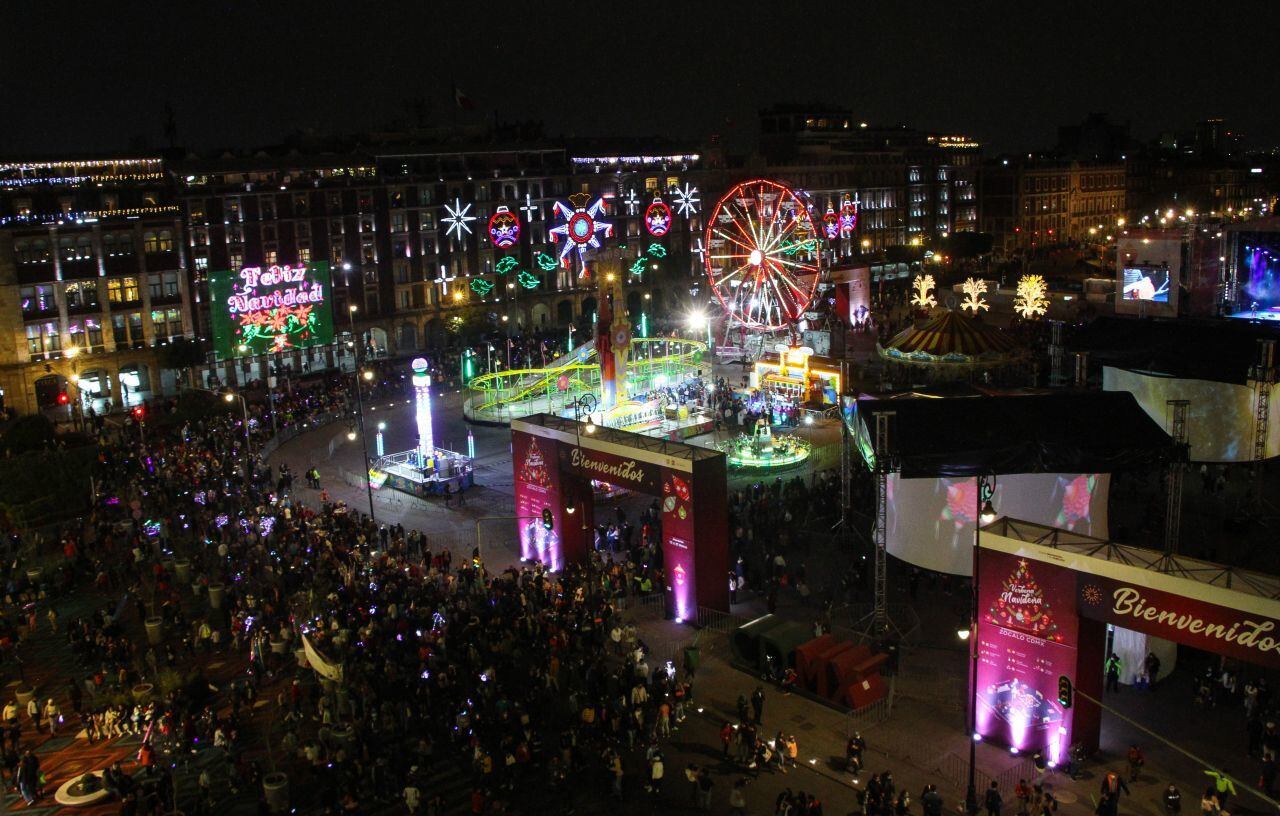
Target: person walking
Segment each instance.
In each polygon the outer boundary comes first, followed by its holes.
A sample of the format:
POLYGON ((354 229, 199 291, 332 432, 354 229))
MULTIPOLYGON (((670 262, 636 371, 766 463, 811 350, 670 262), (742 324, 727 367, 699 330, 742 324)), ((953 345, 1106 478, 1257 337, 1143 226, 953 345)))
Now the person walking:
POLYGON ((762 724, 762 717, 765 700, 765 694, 762 686, 758 686, 753 694, 751 700, 754 721, 757 725, 762 724))
POLYGON ((1119 692, 1119 681, 1122 669, 1122 664, 1118 655, 1113 652, 1107 660, 1105 665, 1106 689, 1109 692, 1119 692))
POLYGON ((663 758, 661 753, 657 753, 650 761, 650 769, 648 790, 655 798, 660 796, 665 772, 663 758))
POLYGON ((985 795, 985 806, 988 816, 1001 816, 1001 809, 1003 801, 996 781, 992 781, 985 795))
POLYGON ((19 789, 27 805, 33 804, 40 796, 40 763, 38 757, 28 748, 24 753, 19 765, 17 773, 19 789))
POLYGON ((730 747, 734 734, 733 726, 727 721, 725 721, 720 731, 720 739, 722 743, 722 758, 727 760, 729 756, 730 747))
POLYGON ((1140 770, 1146 762, 1142 752, 1136 744, 1131 744, 1127 752, 1127 762, 1129 770, 1128 782, 1137 782, 1140 770))
POLYGON ((1149 691, 1154 692, 1161 666, 1161 662, 1154 652, 1149 652, 1144 661, 1144 669, 1147 677, 1148 687, 1149 691))
POLYGON ((705 811, 710 811, 712 801, 714 782, 708 770, 704 768, 700 770, 698 783, 699 801, 699 809, 705 811))
POLYGON ((1180 816, 1181 808, 1181 794, 1179 789, 1171 782, 1162 795, 1162 799, 1166 816, 1180 816))

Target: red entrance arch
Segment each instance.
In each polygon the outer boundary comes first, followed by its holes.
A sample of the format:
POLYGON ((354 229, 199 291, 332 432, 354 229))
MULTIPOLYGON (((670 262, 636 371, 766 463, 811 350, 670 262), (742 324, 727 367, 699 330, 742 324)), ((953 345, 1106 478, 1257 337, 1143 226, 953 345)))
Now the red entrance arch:
POLYGON ((1065 762, 1069 747, 1078 741, 1091 751, 1098 747, 1102 711, 1085 697, 1102 699, 1106 623, 1271 668, 1280 667, 1280 579, 1207 562, 1112 543, 1042 525, 1000 518, 980 531, 978 559, 978 616, 974 655, 976 660, 975 727, 978 734, 1019 750, 1041 751, 1048 761, 1065 762), (1059 703, 1059 679, 1065 675, 1080 692, 1069 709, 1059 703))
POLYGON ((587 424, 544 413, 512 421, 512 454, 518 534, 523 558, 541 561, 557 572, 567 563, 584 560, 589 552, 594 525, 591 482, 592 478, 659 498, 661 509, 663 566, 667 584, 666 607, 669 618, 692 620, 700 607, 723 612, 729 611, 726 455, 718 451, 599 426, 588 434, 587 424))

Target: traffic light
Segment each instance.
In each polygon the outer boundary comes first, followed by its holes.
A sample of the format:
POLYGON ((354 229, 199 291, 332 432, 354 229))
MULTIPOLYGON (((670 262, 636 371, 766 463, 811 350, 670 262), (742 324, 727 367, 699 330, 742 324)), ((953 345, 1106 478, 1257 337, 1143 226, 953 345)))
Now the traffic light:
POLYGON ((62 391, 57 394, 57 405, 65 405, 69 404, 70 400, 68 393, 66 391, 62 391))
POLYGON ((1065 675, 1060 675, 1058 685, 1058 701, 1063 708, 1067 709, 1071 708, 1073 700, 1073 687, 1070 678, 1065 675))
POLYGON ((551 531, 554 526, 553 516, 550 508, 544 507, 542 511, 542 524, 545 530, 551 531))

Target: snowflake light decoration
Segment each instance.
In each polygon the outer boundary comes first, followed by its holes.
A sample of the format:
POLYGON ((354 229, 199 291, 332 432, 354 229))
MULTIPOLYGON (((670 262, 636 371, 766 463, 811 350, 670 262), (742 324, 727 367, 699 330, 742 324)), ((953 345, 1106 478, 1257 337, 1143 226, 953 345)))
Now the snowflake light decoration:
POLYGON ((640 202, 633 189, 628 189, 627 194, 624 200, 628 215, 634 216, 639 208, 640 202))
POLYGON ((699 211, 700 199, 698 195, 698 188, 687 183, 682 187, 674 188, 672 192, 675 197, 676 211, 687 219, 699 211))
POLYGON ((987 284, 985 280, 973 278, 967 278, 961 286, 966 298, 961 302, 961 308, 971 310, 975 315, 981 310, 989 310, 989 304, 979 296, 987 292, 987 284))
POLYGON ((465 240, 464 232, 469 234, 473 231, 469 222, 476 221, 476 216, 468 214, 472 204, 463 205, 456 197, 452 207, 446 202, 443 206, 447 214, 441 220, 448 225, 445 235, 456 237, 460 240, 465 240))
POLYGON ((1014 307, 1020 316, 1027 319, 1046 314, 1049 303, 1047 296, 1047 284, 1042 275, 1024 275, 1018 281, 1015 294, 1014 307))
POLYGON ((555 226, 549 232, 554 242, 563 237, 564 241, 559 254, 560 263, 566 263, 569 253, 576 250, 585 269, 585 253, 588 248, 597 250, 601 246, 598 234, 603 233, 605 237, 613 237, 613 224, 599 220, 605 209, 605 201, 600 197, 588 206, 589 196, 580 193, 570 196, 570 204, 558 201, 553 204, 553 213, 564 219, 564 223, 555 226))
POLYGON ((934 276, 927 274, 915 277, 912 283, 912 287, 915 293, 910 300, 911 304, 922 308, 932 308, 937 305, 937 301, 932 292, 935 286, 934 276))
POLYGON ((1082 599, 1086 604, 1093 605, 1097 605, 1101 603, 1102 599, 1102 591, 1097 585, 1089 584, 1082 588, 1082 599))

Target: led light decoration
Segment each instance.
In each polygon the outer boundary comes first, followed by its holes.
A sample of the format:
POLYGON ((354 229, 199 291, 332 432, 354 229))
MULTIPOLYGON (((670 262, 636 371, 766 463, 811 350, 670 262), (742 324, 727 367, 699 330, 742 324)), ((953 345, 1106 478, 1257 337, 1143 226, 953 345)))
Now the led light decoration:
POLYGON ((669 232, 672 221, 672 213, 669 206, 659 196, 655 196, 653 200, 645 210, 644 221, 647 232, 653 237, 662 237, 669 232))
POLYGON ((937 301, 932 292, 935 286, 935 278, 930 274, 916 276, 911 284, 914 291, 910 304, 923 308, 932 308, 937 305, 937 301))
POLYGON ((473 278, 469 285, 472 291, 481 297, 485 297, 495 288, 495 284, 483 278, 473 278))
POLYGON ((530 272, 521 269, 516 276, 517 281, 519 285, 528 290, 536 289, 540 284, 540 279, 535 275, 530 272))
POLYGON ((773 436, 768 420, 762 418, 758 422, 754 433, 750 436, 740 434, 736 438, 717 444, 718 449, 725 453, 730 467, 754 470, 788 468, 799 464, 810 458, 811 444, 797 436, 791 435, 773 436))
POLYGON ((554 257, 547 253, 543 252, 538 252, 535 256, 535 263, 541 270, 549 272, 555 270, 558 264, 554 257))
POLYGON ((701 237, 699 237, 694 239, 694 246, 690 249, 691 254, 695 255, 699 258, 699 263, 703 262, 706 251, 701 237))
POLYGON ((1024 275, 1018 279, 1014 303, 1014 309, 1022 318, 1029 319, 1046 314, 1049 303, 1047 296, 1047 284, 1042 275, 1024 275))
POLYGON ((817 263, 786 253, 791 246, 810 237, 805 202, 790 188, 771 180, 757 179, 736 184, 714 206, 708 218, 705 233, 705 267, 708 280, 717 299, 732 322, 747 329, 773 331, 793 328, 811 303, 816 292, 820 268, 817 263))
POLYGON ((514 271, 518 268, 519 264, 518 260, 512 256, 505 256, 499 259, 495 265, 495 271, 499 274, 505 274, 514 271))
POLYGON ((647 264, 647 259, 643 254, 632 263, 628 270, 630 274, 638 276, 642 275, 646 268, 647 264))
POLYGON ((961 308, 972 311, 975 315, 981 310, 989 310, 989 304, 979 296, 987 292, 987 284, 985 280, 977 279, 972 277, 965 280, 961 287, 966 297, 961 304, 961 308))
POLYGON ((682 188, 678 187, 673 190, 677 212, 687 219, 698 212, 700 200, 697 187, 686 183, 682 188))
POLYGON ((468 234, 473 232, 469 222, 476 221, 476 216, 468 214, 472 205, 471 203, 463 205, 457 197, 452 206, 446 202, 443 206, 447 214, 441 220, 448 225, 445 235, 455 237, 461 240, 465 239, 464 232, 468 234))
POLYGON ((852 199, 846 194, 843 200, 840 211, 838 225, 840 238, 850 239, 856 230, 858 222, 858 209, 859 201, 852 199))
POLYGON ((646 250, 647 254, 658 259, 666 257, 667 251, 663 245, 655 243, 651 243, 646 250))
POLYGON ((519 219, 505 206, 498 206, 490 218, 488 224, 488 232, 491 240, 495 247, 506 249, 517 245, 521 230, 519 219))
POLYGON ((627 214, 633 216, 636 214, 641 202, 636 195, 633 189, 628 189, 626 197, 624 199, 624 203, 627 209, 627 214))
POLYGON ((428 372, 428 362, 423 358, 415 358, 411 364, 413 373, 411 381, 415 392, 415 419, 418 432, 418 453, 420 460, 424 461, 434 454, 434 442, 431 421, 430 376, 428 372))
POLYGON ((525 215, 525 219, 527 223, 531 223, 536 220, 540 220, 541 216, 541 204, 533 204, 530 193, 526 193, 525 198, 525 204, 519 208, 525 215))
POLYGON ((835 240, 839 234, 839 219, 830 201, 822 220, 824 236, 829 240, 835 240))
POLYGON ((565 239, 558 257, 561 263, 566 263, 570 252, 577 250, 579 260, 585 268, 585 252, 589 249, 597 249, 601 246, 598 234, 603 233, 605 237, 613 237, 613 224, 598 220, 605 210, 605 201, 600 197, 588 205, 590 197, 585 194, 580 193, 569 197, 570 204, 558 201, 553 204, 553 211, 565 221, 549 230, 553 241, 565 239))

